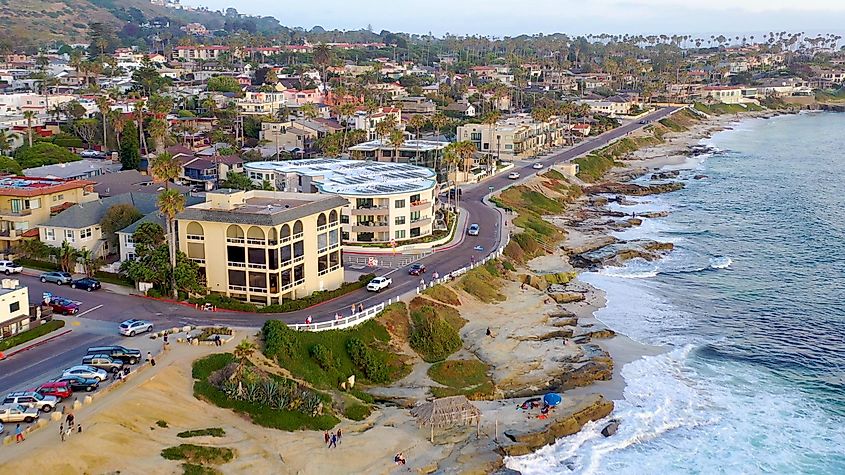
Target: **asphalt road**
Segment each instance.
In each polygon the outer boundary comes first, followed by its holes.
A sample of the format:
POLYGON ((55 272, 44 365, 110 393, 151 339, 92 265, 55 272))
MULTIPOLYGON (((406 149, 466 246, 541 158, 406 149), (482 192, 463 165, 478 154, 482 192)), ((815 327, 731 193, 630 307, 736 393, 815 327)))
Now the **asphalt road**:
MULTIPOLYGON (((71 333, 0 362, 0 396, 10 390, 27 388, 57 375, 63 369, 78 363, 88 347, 112 344, 120 344, 145 350, 152 345, 161 345, 143 336, 128 339, 117 335, 117 323, 130 318, 139 318, 152 321, 158 329, 189 324, 200 325, 217 324, 244 327, 260 327, 267 319, 280 319, 290 323, 302 323, 308 315, 316 322, 332 320, 336 314, 349 316, 351 304, 368 307, 399 297, 419 285, 420 277, 408 275, 406 269, 398 269, 389 273, 393 283, 391 287, 379 293, 372 293, 362 289, 309 309, 283 314, 258 314, 231 312, 205 312, 186 306, 150 299, 113 293, 106 290, 87 292, 53 284, 42 284, 36 276, 16 275, 29 288, 31 301, 38 301, 44 291, 81 302, 79 316, 68 318, 71 333)), ((473 257, 479 260, 500 246, 500 234, 497 230, 500 222, 499 211, 483 202, 491 186, 496 192, 516 183, 503 174, 474 185, 462 187, 461 206, 467 215, 466 224, 477 223, 481 226, 480 236, 467 236, 464 228, 457 231, 464 238, 458 243, 438 251, 419 261, 427 266, 428 272, 424 276, 428 281, 435 270, 442 276, 470 263, 473 257), (484 248, 483 252, 473 250, 478 244, 484 248)), ((531 168, 534 163, 543 163, 544 167, 568 161, 605 145, 644 126, 636 122, 631 122, 565 150, 532 160, 515 162, 514 170, 520 173, 520 180, 542 171, 531 168)), ((658 120, 674 112, 677 108, 663 108, 645 117, 649 121, 658 120)))

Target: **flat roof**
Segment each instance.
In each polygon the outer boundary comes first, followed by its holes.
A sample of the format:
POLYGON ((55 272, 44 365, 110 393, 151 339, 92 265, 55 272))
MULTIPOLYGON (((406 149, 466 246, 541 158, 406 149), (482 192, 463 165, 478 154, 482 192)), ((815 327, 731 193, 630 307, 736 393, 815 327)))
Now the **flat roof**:
MULTIPOLYGON (((437 141, 431 140, 406 140, 398 149, 404 151, 424 151, 443 150, 450 142, 437 141)), ((373 151, 383 149, 388 149, 393 150, 393 145, 384 140, 375 140, 366 142, 350 147, 349 150, 354 151, 373 151)))
POLYGON ((348 196, 367 196, 400 194, 426 191, 436 186, 436 173, 428 168, 403 163, 318 158, 299 160, 252 162, 244 164, 245 171, 259 171, 301 175, 312 177, 314 184, 320 192, 348 196))
POLYGON ((348 204, 346 200, 337 196, 328 196, 256 190, 245 192, 238 190, 217 190, 207 194, 207 201, 188 207, 177 216, 177 220, 188 220, 273 226, 292 221, 321 212, 344 206, 348 204), (240 193, 244 193, 244 201, 224 208, 216 207, 211 198, 214 193, 234 195, 240 193))
POLYGON ((0 177, 0 195, 7 196, 19 196, 23 197, 36 196, 73 189, 81 188, 95 183, 87 180, 81 180, 54 178, 48 178, 17 176, 0 177))

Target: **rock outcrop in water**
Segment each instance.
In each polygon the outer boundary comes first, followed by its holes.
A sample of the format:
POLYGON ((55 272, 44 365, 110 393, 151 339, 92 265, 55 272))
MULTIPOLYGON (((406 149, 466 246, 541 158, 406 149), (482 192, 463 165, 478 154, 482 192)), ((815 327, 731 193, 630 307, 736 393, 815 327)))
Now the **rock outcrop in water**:
POLYGON ((684 188, 684 184, 680 182, 673 182, 649 185, 640 185, 629 183, 622 183, 610 182, 591 186, 588 186, 583 189, 584 194, 612 194, 638 196, 642 196, 665 193, 676 191, 684 188))

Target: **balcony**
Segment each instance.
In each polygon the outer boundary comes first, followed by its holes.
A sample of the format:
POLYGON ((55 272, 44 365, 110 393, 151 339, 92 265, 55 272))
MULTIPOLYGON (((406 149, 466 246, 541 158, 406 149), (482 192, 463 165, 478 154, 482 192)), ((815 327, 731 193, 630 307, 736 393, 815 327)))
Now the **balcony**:
POLYGON ((318 276, 322 276, 329 273, 339 270, 341 268, 340 264, 332 267, 322 270, 318 272, 318 276))
POLYGON ((426 209, 430 209, 432 203, 428 200, 421 200, 419 201, 415 201, 411 203, 410 210, 413 211, 418 211, 426 209))
POLYGON ((200 265, 205 265, 205 259, 203 258, 190 258, 190 260, 200 265))
POLYGON ((227 237, 227 243, 243 244, 245 241, 245 239, 244 238, 232 237, 227 237))
POLYGON ((247 266, 248 265, 244 262, 240 262, 228 261, 228 266, 231 267, 246 268, 247 266))
POLYGON ((263 239, 247 238, 246 241, 247 244, 258 245, 263 246, 267 245, 267 241, 263 239))
POLYGON ((31 209, 23 209, 18 211, 8 210, 0 210, 0 218, 7 219, 12 219, 24 217, 31 215, 31 209))
POLYGON ((354 225, 350 228, 352 232, 361 233, 389 232, 390 227, 388 223, 375 223, 373 224, 362 224, 354 225))
POLYGON ((204 235, 201 235, 187 234, 186 237, 187 240, 200 241, 204 241, 204 235))
POLYGON ((372 207, 370 208, 356 208, 351 210, 351 216, 364 216, 389 215, 389 207, 372 207))
POLYGON ((412 227, 419 227, 426 226, 430 225, 432 221, 431 218, 426 217, 415 220, 411 220, 410 224, 411 224, 412 227))
POLYGON ((231 290, 241 292, 246 292, 248 287, 235 285, 230 285, 228 286, 229 290, 231 290))
POLYGON ((250 263, 246 266, 251 269, 267 269, 267 265, 266 264, 254 263, 250 263))

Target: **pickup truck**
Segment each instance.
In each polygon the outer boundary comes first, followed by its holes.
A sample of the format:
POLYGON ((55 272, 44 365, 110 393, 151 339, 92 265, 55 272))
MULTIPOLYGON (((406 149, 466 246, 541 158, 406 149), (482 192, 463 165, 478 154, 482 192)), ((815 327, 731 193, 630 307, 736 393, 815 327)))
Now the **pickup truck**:
POLYGON ((388 287, 392 284, 392 279, 387 277, 376 277, 369 282, 367 286, 367 291, 378 292, 388 287))

